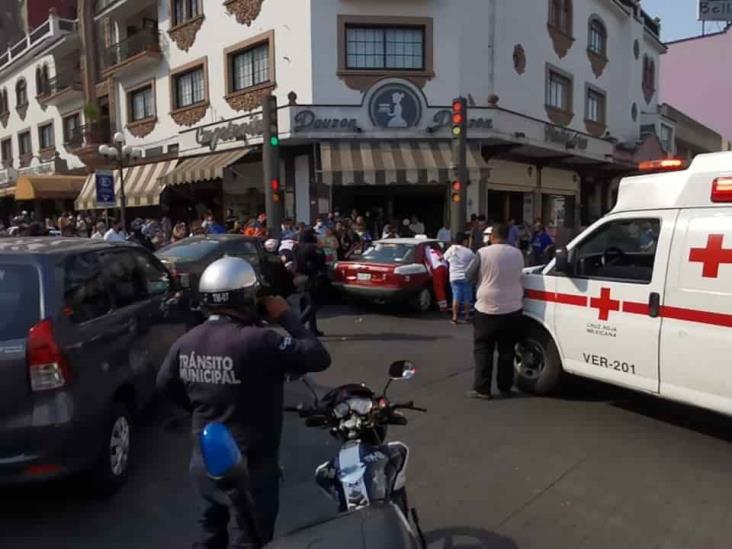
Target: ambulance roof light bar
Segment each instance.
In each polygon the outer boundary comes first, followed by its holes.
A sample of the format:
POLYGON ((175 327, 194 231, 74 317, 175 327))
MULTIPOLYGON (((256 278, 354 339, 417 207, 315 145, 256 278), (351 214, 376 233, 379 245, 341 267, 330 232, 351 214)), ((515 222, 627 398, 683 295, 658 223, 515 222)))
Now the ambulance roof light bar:
POLYGON ((669 158, 669 159, 652 160, 640 162, 638 166, 639 171, 646 172, 679 171, 686 168, 686 162, 680 159, 669 158))
POLYGON ((732 177, 721 177, 714 180, 712 186, 711 201, 717 203, 732 203, 732 177))

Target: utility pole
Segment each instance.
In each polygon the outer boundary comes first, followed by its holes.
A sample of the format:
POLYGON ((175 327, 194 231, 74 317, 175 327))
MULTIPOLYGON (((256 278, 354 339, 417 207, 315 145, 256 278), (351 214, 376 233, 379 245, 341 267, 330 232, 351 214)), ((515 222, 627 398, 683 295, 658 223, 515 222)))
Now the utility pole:
POLYGON ((453 239, 462 230, 467 216, 466 197, 467 199, 466 185, 468 177, 467 162, 467 100, 463 97, 459 97, 453 100, 452 107, 453 158, 455 169, 455 179, 451 182, 450 223, 450 228, 453 239))
POLYGON ((273 95, 267 95, 264 100, 262 106, 262 111, 264 129, 263 140, 263 174, 267 223, 271 237, 279 239, 281 231, 281 224, 284 214, 283 194, 279 174, 280 163, 278 125, 277 98, 273 95))

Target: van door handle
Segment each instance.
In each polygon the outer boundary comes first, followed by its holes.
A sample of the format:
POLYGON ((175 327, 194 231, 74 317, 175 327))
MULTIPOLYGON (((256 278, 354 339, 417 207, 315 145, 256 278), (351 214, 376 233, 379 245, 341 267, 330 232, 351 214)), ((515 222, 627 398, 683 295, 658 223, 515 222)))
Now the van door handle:
POLYGON ((649 297, 649 317, 656 318, 660 316, 660 294, 656 292, 652 292, 649 297))

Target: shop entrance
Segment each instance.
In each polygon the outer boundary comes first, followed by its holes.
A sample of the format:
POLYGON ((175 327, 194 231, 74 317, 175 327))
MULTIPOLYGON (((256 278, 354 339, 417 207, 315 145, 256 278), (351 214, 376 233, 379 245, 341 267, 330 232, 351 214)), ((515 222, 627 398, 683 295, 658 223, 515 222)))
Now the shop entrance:
POLYGON ((370 218, 377 224, 380 219, 382 224, 389 221, 400 221, 415 214, 424 223, 427 234, 434 237, 446 218, 446 197, 447 189, 441 185, 390 185, 388 186, 333 186, 332 191, 332 208, 347 216, 354 208, 364 215, 368 212, 370 218))
POLYGON ((524 220, 524 192, 502 191, 488 190, 487 219, 492 222, 506 222, 512 218, 519 224, 525 222, 530 223, 532 219, 524 220))

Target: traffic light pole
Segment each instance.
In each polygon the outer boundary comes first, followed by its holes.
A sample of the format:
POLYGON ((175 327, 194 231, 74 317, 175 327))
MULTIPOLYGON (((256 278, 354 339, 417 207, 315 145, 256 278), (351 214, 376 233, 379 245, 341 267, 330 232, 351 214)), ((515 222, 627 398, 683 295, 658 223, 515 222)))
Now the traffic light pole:
POLYGON ((264 98, 262 105, 263 127, 264 125, 262 153, 263 157, 263 174, 265 198, 265 206, 270 237, 277 238, 281 237, 281 223, 284 216, 284 207, 282 196, 279 172, 280 162, 277 114, 277 96, 271 95, 264 98))
POLYGON ((466 187, 468 179, 467 158, 467 101, 463 97, 453 100, 453 155, 455 178, 451 183, 450 196, 450 230, 453 238, 463 230, 467 215, 466 201, 467 197, 466 187))

